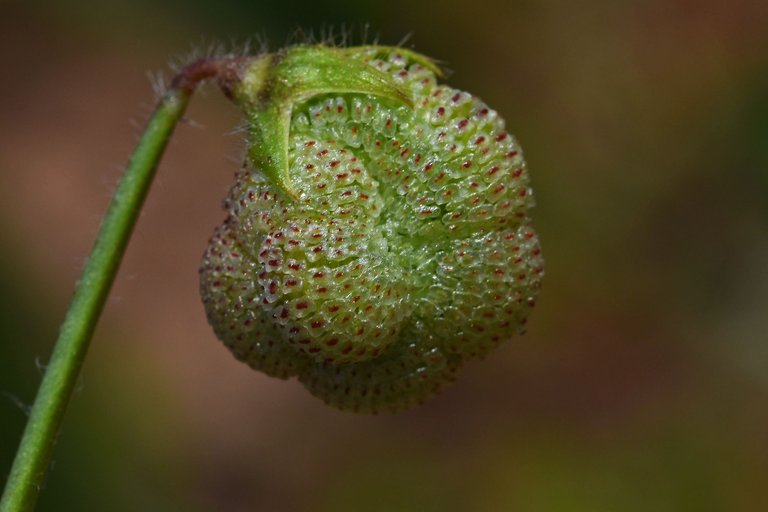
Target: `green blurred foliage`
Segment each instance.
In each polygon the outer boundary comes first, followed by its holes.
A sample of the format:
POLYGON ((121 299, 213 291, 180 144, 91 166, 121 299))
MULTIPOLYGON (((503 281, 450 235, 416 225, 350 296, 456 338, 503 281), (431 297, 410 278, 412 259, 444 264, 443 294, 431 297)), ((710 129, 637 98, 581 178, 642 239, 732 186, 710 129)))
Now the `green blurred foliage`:
MULTIPOLYGON (((83 200, 82 224, 53 225, 53 205, 43 202, 39 218, 29 217, 16 188, 29 173, 22 162, 48 153, 67 156, 89 146, 74 133, 102 121, 95 113, 123 107, 107 103, 117 96, 130 107, 152 101, 142 73, 194 48, 256 36, 279 48, 298 27, 315 34, 344 25, 394 44, 410 33, 409 46, 445 61, 451 83, 479 95, 504 116, 526 152, 538 204, 534 214, 548 266, 544 290, 527 335, 463 371, 456 385, 421 409, 396 416, 358 417, 326 409, 293 384, 254 377, 220 351, 226 375, 207 373, 199 347, 217 344, 208 330, 182 330, 188 322, 204 323, 202 307, 175 321, 162 303, 142 307, 126 286, 124 301, 101 326, 61 437, 39 510, 489 510, 553 511, 602 510, 762 510, 768 500, 768 194, 768 3, 747 1, 490 1, 290 2, 135 1, 122 3, 84 0, 76 4, 47 1, 0 4, 0 41, 4 80, 0 84, 0 283, 0 475, 9 467, 34 390, 67 302, 75 269, 43 255, 65 249, 34 244, 34 234, 64 232, 82 238, 76 253, 84 256, 105 202, 83 200), (178 324, 180 335, 145 339, 157 323, 178 324), (56 97, 36 97, 57 80, 56 97), (117 321, 127 315, 142 325, 117 321), (172 349, 191 355, 173 359, 172 349)), ((152 295, 194 293, 196 274, 175 268, 189 212, 166 209, 158 202, 147 210, 132 250, 155 244, 149 263, 161 266, 168 280, 154 284, 146 269, 137 286, 152 295), (164 218, 180 232, 151 238, 158 218, 164 218)), ((190 194, 186 203, 213 204, 224 191, 179 184, 161 168, 158 194, 190 194)), ((133 141, 104 126, 105 138, 82 161, 120 161, 133 141)), ((61 164, 62 196, 75 190, 77 166, 61 164)), ((195 141, 220 135, 213 129, 196 135, 181 131, 179 146, 195 153, 195 141)), ((221 100, 205 99, 204 122, 230 107, 221 100)), ((206 172, 195 165, 197 153, 185 165, 195 182, 206 172)))

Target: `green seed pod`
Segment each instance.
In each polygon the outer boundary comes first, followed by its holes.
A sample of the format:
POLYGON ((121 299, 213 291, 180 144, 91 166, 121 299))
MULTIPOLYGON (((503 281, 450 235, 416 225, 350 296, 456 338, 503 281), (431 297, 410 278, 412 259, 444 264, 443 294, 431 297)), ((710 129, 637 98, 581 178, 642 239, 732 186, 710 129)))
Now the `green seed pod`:
POLYGON ((521 332, 539 289, 544 267, 539 244, 527 213, 534 202, 521 150, 498 114, 473 95, 438 84, 439 70, 428 58, 400 48, 299 46, 253 59, 245 67, 231 94, 247 113, 251 138, 248 162, 238 174, 224 206, 229 216, 213 235, 201 265, 201 292, 211 326, 236 357, 254 368, 281 379, 296 376, 316 396, 341 409, 368 412, 404 410, 424 401, 448 384, 464 360, 483 356, 496 345, 521 332))

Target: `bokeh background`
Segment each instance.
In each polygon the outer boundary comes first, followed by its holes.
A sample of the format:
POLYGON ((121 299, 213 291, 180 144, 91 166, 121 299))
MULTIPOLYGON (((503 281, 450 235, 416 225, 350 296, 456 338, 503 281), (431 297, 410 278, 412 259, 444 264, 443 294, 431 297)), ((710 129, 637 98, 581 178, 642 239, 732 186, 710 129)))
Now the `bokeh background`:
POLYGON ((410 34, 406 45, 444 61, 453 85, 474 92, 502 113, 526 151, 538 203, 534 216, 548 262, 545 286, 527 334, 463 370, 457 384, 419 409, 398 415, 360 416, 331 410, 295 382, 270 379, 236 362, 210 332, 197 293, 197 265, 209 234, 224 216, 219 204, 243 155, 239 113, 213 87, 196 96, 165 157, 98 330, 64 428, 38 510, 193 511, 311 510, 316 511, 754 511, 768 506, 768 2, 698 0, 484 1, 430 0, 299 2, 201 1, 50 1, 0 3, 0 484, 4 480, 68 300, 114 186, 154 100, 149 74, 215 42, 241 41, 252 36, 279 48, 298 27, 315 32, 345 26, 394 45, 410 34))

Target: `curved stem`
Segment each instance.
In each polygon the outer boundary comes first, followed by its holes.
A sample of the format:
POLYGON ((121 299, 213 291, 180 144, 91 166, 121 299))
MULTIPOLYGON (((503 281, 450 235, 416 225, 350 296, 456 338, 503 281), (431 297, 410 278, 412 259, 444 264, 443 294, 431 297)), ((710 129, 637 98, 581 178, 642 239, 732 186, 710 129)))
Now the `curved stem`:
POLYGON ((90 340, 116 274, 130 236, 155 173, 156 168, 173 130, 186 108, 194 86, 187 83, 174 83, 174 87, 161 98, 127 166, 114 194, 60 330, 58 338, 34 403, 0 503, 0 512, 32 511, 45 477, 61 422, 87 352, 90 340))
POLYGON ((76 383, 93 333, 161 157, 174 129, 184 112, 194 90, 199 83, 210 78, 216 78, 225 94, 230 95, 233 87, 240 79, 241 65, 250 58, 245 56, 226 56, 217 58, 203 58, 189 64, 175 76, 167 93, 161 98, 144 131, 129 161, 112 199, 62 325, 51 357, 36 397, 0 502, 0 512, 19 512, 32 510, 43 485, 61 423, 71 395, 76 383))
POLYGON ((92 334, 104 305, 137 218, 153 178, 157 165, 175 126, 186 108, 191 92, 189 88, 171 89, 159 102, 127 166, 103 221, 66 316, 61 326, 58 338, 34 403, 0 503, 0 512, 32 511, 45 477, 59 428, 86 354, 92 334))

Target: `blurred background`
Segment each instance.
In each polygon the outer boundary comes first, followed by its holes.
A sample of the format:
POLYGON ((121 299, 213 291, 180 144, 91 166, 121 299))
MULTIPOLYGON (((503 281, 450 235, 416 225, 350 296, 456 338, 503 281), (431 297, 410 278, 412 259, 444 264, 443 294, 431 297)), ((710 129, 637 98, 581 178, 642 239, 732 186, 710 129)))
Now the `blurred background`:
POLYGON ((370 26, 368 35, 390 45, 400 42, 441 60, 451 71, 450 84, 477 94, 504 116, 526 152, 538 203, 534 216, 548 266, 544 289, 525 335, 463 369, 457 383, 419 409, 398 415, 360 416, 328 409, 295 382, 270 379, 236 362, 211 333, 197 295, 197 265, 209 235, 224 215, 220 205, 243 154, 239 113, 212 87, 196 96, 163 161, 95 338, 61 436, 38 510, 191 511, 311 510, 316 511, 748 511, 768 508, 768 8, 768 2, 697 0, 486 1, 431 0, 262 2, 193 0, 65 3, 44 1, 0 3, 0 483, 4 482, 45 362, 109 197, 155 99, 149 75, 215 42, 241 41, 254 35, 278 49, 297 30, 370 26))

